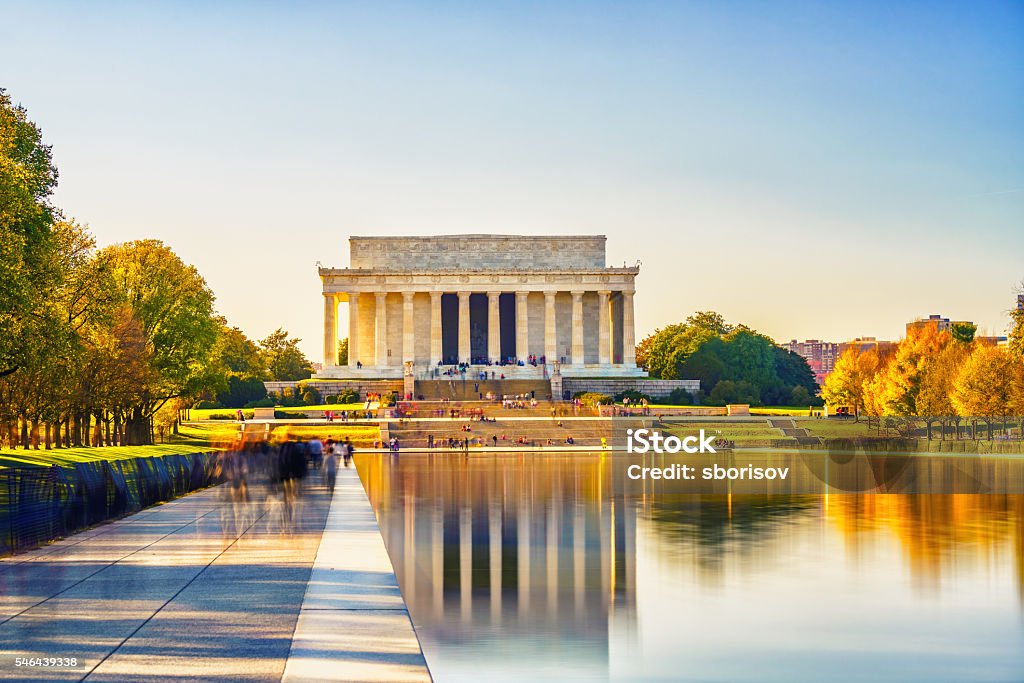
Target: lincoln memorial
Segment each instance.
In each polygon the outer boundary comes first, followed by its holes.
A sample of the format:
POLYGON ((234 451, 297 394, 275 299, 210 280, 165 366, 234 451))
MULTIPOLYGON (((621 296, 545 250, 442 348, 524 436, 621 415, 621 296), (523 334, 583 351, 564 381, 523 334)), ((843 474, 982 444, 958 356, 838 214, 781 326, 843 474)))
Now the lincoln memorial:
POLYGON ((646 374, 635 365, 634 292, 639 266, 606 267, 604 236, 455 235, 430 237, 350 237, 350 267, 320 269, 324 301, 324 365, 317 378, 388 378, 411 374, 426 378, 440 366, 462 363, 491 367, 509 378, 542 378, 557 370, 566 377, 640 377, 646 374), (338 365, 338 340, 347 335, 349 342, 347 365, 338 365), (347 332, 338 333, 339 318, 347 318, 347 332))

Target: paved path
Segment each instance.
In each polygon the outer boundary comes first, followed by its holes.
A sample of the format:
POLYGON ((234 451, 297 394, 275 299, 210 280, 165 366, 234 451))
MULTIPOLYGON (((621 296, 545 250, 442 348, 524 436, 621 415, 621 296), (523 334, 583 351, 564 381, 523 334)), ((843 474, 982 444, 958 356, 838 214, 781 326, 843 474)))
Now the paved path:
POLYGON ((177 681, 280 681, 329 509, 329 495, 314 475, 290 522, 281 501, 252 489, 259 501, 240 507, 224 500, 225 487, 208 489, 82 533, 36 551, 0 560, 0 680, 177 681), (74 667, 16 667, 15 657, 75 658, 74 667))
POLYGON ((304 598, 283 680, 287 683, 307 683, 330 681, 363 682, 373 681, 430 683, 431 678, 402 596, 374 514, 355 469, 341 469, 322 540, 304 598))

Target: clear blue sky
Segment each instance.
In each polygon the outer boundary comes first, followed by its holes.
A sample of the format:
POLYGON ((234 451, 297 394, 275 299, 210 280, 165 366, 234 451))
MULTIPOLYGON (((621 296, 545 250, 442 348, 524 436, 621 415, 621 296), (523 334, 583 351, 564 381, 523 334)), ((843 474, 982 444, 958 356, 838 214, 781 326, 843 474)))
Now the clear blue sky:
POLYGON ((320 361, 322 302, 314 264, 346 265, 347 235, 495 232, 607 233, 610 263, 643 261, 636 302, 638 336, 699 309, 714 309, 775 336, 841 340, 857 335, 900 336, 906 319, 935 312, 1002 332, 1014 284, 1024 276, 1024 2, 772 3, 280 3, 0 3, 0 82, 42 127, 62 174, 56 201, 70 215, 90 225, 102 245, 146 236, 163 239, 205 275, 218 297, 219 310, 255 338, 281 325, 303 338, 309 356, 320 361))

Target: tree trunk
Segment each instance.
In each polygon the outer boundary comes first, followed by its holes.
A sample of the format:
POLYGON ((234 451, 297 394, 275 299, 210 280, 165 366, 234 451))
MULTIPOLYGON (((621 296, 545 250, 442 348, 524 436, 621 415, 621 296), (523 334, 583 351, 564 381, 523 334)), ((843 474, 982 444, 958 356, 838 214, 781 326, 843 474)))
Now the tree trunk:
POLYGON ((28 421, 22 417, 21 422, 21 440, 22 448, 26 450, 29 448, 29 430, 28 421))
POLYGON ((92 441, 95 446, 101 447, 105 445, 103 438, 102 412, 98 410, 93 413, 92 417, 94 421, 92 441))
POLYGON ((72 447, 81 447, 81 430, 80 413, 74 412, 68 417, 71 434, 70 435, 72 447))
POLYGON ((130 410, 127 417, 125 426, 128 445, 146 445, 151 443, 150 436, 150 420, 143 415, 143 411, 141 407, 135 407, 130 410))

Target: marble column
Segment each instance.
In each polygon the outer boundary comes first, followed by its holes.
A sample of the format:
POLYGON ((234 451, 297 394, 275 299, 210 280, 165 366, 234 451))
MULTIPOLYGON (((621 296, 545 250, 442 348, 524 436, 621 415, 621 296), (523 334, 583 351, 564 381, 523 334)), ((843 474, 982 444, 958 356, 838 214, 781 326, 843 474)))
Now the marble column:
POLYGON ((606 290, 602 290, 598 292, 599 298, 599 328, 598 332, 599 344, 599 363, 602 365, 607 365, 611 363, 610 338, 610 292, 606 290))
POLYGON ((622 325, 623 345, 623 364, 630 367, 635 367, 635 341, 633 291, 622 291, 622 298, 623 321, 622 325))
POLYGON ((430 363, 432 368, 436 367, 442 359, 442 311, 441 306, 442 296, 442 292, 430 292, 431 308, 431 326, 430 349, 430 363))
POLYGON ((470 292, 458 292, 458 349, 459 361, 465 363, 471 362, 470 331, 470 292))
POLYGON ((356 368, 359 358, 359 292, 350 292, 348 295, 348 312, 349 316, 348 335, 349 342, 348 357, 348 366, 351 368, 356 368))
POLYGON ((516 359, 525 362, 529 354, 528 346, 529 340, 529 326, 527 302, 528 292, 515 292, 516 310, 516 359))
POLYGON ((572 356, 571 361, 573 365, 583 365, 585 361, 584 358, 584 336, 583 313, 583 292, 579 291, 572 291, 572 356))
POLYGON ((387 333, 386 292, 375 292, 376 310, 375 351, 375 365, 382 368, 388 364, 387 353, 387 333))
POLYGON ((545 343, 544 348, 545 362, 549 364, 558 360, 557 342, 556 292, 548 291, 544 292, 545 304, 545 343))
POLYGON ((402 292, 403 298, 403 362, 415 360, 414 304, 414 292, 408 291, 402 292))
POLYGON ((488 355, 491 362, 497 362, 500 358, 500 292, 488 292, 488 355))
POLYGON ((324 358, 323 362, 325 368, 333 367, 337 365, 337 323, 336 318, 337 302, 333 293, 324 293, 324 358))

